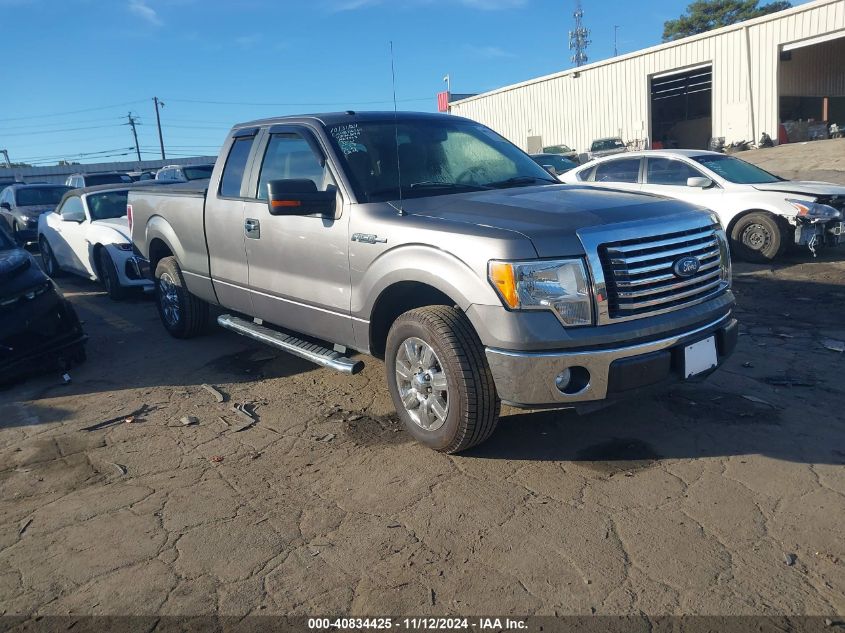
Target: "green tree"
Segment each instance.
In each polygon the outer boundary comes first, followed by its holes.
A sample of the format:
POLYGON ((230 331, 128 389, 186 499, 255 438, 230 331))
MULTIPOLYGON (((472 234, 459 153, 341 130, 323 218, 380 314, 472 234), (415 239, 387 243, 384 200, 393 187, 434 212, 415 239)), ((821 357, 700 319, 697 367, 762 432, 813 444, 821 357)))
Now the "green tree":
POLYGON ((695 0, 687 8, 685 13, 676 20, 669 20, 664 23, 663 42, 671 41, 697 34, 721 27, 780 11, 792 7, 791 2, 783 0, 774 1, 760 6, 760 0, 695 0))

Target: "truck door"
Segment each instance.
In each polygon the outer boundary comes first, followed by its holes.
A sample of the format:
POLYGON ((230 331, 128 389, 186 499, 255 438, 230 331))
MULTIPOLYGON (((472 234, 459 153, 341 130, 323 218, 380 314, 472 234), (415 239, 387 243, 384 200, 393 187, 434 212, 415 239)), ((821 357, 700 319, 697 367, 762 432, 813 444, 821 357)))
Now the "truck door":
POLYGON ((319 338, 342 344, 352 344, 353 338, 350 305, 349 237, 348 233, 349 211, 323 147, 309 128, 295 125, 272 126, 261 142, 260 156, 256 158, 253 170, 251 198, 245 202, 245 241, 249 264, 249 283, 254 315, 271 323, 319 338), (270 215, 267 201, 267 182, 281 179, 311 179, 320 191, 337 190, 337 208, 335 217, 283 215, 270 215))
POLYGON ((211 178, 211 186, 217 185, 215 189, 208 189, 205 214, 206 234, 210 256, 210 271, 216 294, 221 305, 227 308, 251 314, 252 306, 248 285, 249 279, 247 257, 245 246, 244 209, 251 163, 255 155, 257 128, 236 131, 220 156, 227 156, 220 179, 211 178))

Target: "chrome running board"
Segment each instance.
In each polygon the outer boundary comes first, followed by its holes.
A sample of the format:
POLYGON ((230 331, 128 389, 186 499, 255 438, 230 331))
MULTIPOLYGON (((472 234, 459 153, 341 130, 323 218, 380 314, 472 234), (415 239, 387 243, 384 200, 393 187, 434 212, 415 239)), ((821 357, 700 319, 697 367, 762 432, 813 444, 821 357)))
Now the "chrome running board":
POLYGON ((228 314, 218 316, 217 322, 222 327, 319 365, 347 374, 356 374, 364 368, 364 362, 353 360, 333 350, 324 347, 249 321, 228 314))

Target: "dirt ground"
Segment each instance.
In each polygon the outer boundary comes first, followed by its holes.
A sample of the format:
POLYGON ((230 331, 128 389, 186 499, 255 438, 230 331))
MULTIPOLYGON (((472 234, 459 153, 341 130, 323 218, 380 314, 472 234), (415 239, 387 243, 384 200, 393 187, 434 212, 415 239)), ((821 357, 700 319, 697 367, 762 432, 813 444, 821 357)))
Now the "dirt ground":
POLYGON ((51 373, 0 392, 0 614, 444 614, 844 614, 845 606, 845 397, 843 353, 825 348, 845 339, 845 263, 842 252, 828 252, 815 261, 801 252, 775 267, 736 265, 734 279, 742 331, 737 351, 724 368, 702 383, 678 385, 670 394, 629 402, 581 417, 573 413, 505 410, 497 434, 486 444, 458 457, 440 455, 415 444, 397 425, 383 381, 383 366, 372 358, 357 377, 341 376, 220 330, 188 342, 167 337, 149 298, 113 303, 92 283, 64 279, 61 285, 79 310, 90 338, 88 363, 72 370, 70 385, 51 373), (248 429, 230 403, 255 403, 259 421, 248 429), (135 420, 87 430, 93 425, 137 411, 135 420), (229 399, 221 405, 202 384, 216 385, 229 399), (182 416, 196 416, 198 424, 183 427, 182 416))

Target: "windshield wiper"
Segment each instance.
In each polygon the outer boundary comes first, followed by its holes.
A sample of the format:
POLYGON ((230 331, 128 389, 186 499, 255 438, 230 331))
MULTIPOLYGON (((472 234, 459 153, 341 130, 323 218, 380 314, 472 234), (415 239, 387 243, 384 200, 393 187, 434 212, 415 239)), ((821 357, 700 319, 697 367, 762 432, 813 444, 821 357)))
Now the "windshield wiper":
POLYGON ((480 190, 485 189, 489 189, 490 187, 484 185, 480 185, 467 183, 445 182, 427 181, 423 181, 419 182, 413 183, 410 185, 410 189, 432 188, 443 188, 466 189, 480 190))
POLYGON ((503 180, 487 183, 487 187, 498 188, 505 188, 513 186, 521 186, 534 184, 538 182, 554 184, 561 184, 560 181, 549 178, 534 177, 528 176, 518 176, 503 180))
MULTIPOLYGON (((451 189, 473 191, 477 190, 490 189, 488 186, 446 182, 422 181, 424 182, 413 183, 407 186, 403 185, 402 189, 408 191, 419 191, 425 189, 451 189)), ((392 186, 378 189, 368 192, 368 197, 381 196, 387 194, 399 192, 399 186, 392 186)))

